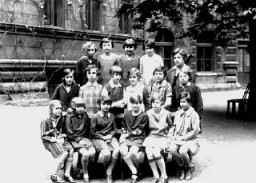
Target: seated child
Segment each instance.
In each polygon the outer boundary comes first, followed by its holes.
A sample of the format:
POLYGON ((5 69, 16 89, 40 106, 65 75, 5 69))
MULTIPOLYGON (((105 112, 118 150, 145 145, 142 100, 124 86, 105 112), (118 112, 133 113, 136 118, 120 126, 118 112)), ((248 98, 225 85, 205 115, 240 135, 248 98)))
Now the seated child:
POLYGON ((97 112, 91 120, 91 125, 90 129, 92 140, 97 152, 99 152, 99 156, 98 161, 99 163, 103 163, 106 170, 107 179, 107 183, 113 183, 112 174, 112 172, 116 164, 119 157, 119 145, 118 140, 114 137, 117 129, 116 127, 114 115, 113 114, 109 112, 111 105, 112 101, 110 97, 108 96, 103 96, 98 100, 98 104, 100 105, 100 111, 97 112))
POLYGON ((99 108, 99 107, 97 104, 97 100, 101 97, 102 93, 102 92, 107 93, 103 91, 105 90, 102 85, 97 83, 98 68, 94 65, 89 65, 87 68, 87 76, 88 80, 86 84, 80 87, 79 96, 80 97, 83 99, 86 107, 85 109, 87 114, 88 114, 89 118, 91 118, 98 112, 99 108))
POLYGON ((162 153, 166 149, 167 145, 167 140, 168 136, 172 136, 173 134, 173 126, 170 112, 165 109, 161 106, 162 102, 160 96, 155 95, 152 99, 152 109, 150 109, 147 113, 149 120, 149 134, 147 138, 145 140, 143 144, 145 146, 149 164, 153 173, 154 178, 153 182, 158 183, 156 182, 163 183, 167 183, 168 179, 166 171, 166 166, 162 153), (158 169, 159 169, 161 174, 159 175, 158 169))
POLYGON ((179 166, 180 170, 179 178, 180 180, 184 179, 189 180, 192 178, 192 156, 196 155, 199 150, 199 141, 198 136, 200 129, 200 123, 199 116, 191 105, 191 97, 189 92, 182 92, 180 96, 180 105, 182 109, 176 112, 174 120, 175 129, 174 134, 171 141, 168 149, 172 156, 179 166), (178 159, 181 158, 181 162, 180 159, 178 159))
POLYGON ((144 149, 142 145, 146 136, 146 130, 148 123, 148 117, 145 112, 143 112, 141 108, 142 102, 142 97, 138 94, 130 97, 130 101, 132 106, 132 110, 130 111, 126 111, 124 115, 123 124, 122 134, 120 138, 120 152, 122 156, 123 159, 131 171, 132 173, 131 183, 136 183, 138 179, 138 170, 140 169, 140 165, 144 160, 144 149))
POLYGON ((59 100, 51 100, 50 103, 49 107, 50 115, 48 118, 41 122, 41 138, 44 145, 47 150, 50 151, 54 158, 58 158, 59 162, 55 172, 51 176, 52 183, 53 182, 64 182, 60 176, 59 177, 59 172, 62 166, 65 164, 64 179, 69 182, 74 182, 74 180, 70 175, 70 171, 72 166, 73 154, 74 151, 70 143, 67 142, 65 138, 66 136, 67 135, 63 133, 63 119, 61 115, 62 113, 62 107, 59 100))
POLYGON ((74 71, 71 69, 65 69, 63 72, 63 76, 62 80, 63 82, 56 87, 52 96, 51 95, 51 100, 57 99, 55 100, 60 100, 62 107, 63 105, 63 111, 64 109, 65 113, 70 106, 70 103, 73 98, 78 96, 79 94, 79 86, 75 83, 74 78, 74 71))
POLYGON ((124 89, 120 82, 122 71, 121 67, 119 66, 112 66, 110 70, 111 79, 110 80, 105 86, 102 95, 109 95, 112 100, 112 103, 111 108, 109 112, 113 113, 115 117, 115 121, 118 129, 121 129, 123 116, 124 112, 124 107, 125 103, 124 96, 124 89))
POLYGON ((80 153, 82 157, 81 159, 83 178, 86 183, 89 182, 88 168, 89 158, 93 161, 95 156, 95 149, 94 149, 92 141, 89 139, 90 135, 90 123, 89 118, 86 112, 85 111, 85 104, 82 98, 78 97, 77 97, 72 100, 74 107, 75 105, 75 110, 71 114, 67 116, 66 121, 66 126, 67 136, 69 141, 72 145, 75 150, 76 151, 80 153))

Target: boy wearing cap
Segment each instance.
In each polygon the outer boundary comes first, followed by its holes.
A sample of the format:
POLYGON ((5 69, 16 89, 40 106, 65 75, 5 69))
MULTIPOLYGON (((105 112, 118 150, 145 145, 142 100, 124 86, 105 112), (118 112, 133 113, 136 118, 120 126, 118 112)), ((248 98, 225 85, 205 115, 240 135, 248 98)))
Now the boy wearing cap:
POLYGON ((123 83, 124 87, 126 87, 130 85, 129 79, 128 76, 128 72, 130 69, 135 67, 136 68, 139 70, 140 70, 140 56, 136 54, 135 53, 134 51, 136 50, 137 46, 136 42, 132 39, 126 39, 123 45, 123 49, 125 50, 125 53, 119 56, 118 61, 119 66, 122 68, 123 72, 122 71, 123 79, 123 83))

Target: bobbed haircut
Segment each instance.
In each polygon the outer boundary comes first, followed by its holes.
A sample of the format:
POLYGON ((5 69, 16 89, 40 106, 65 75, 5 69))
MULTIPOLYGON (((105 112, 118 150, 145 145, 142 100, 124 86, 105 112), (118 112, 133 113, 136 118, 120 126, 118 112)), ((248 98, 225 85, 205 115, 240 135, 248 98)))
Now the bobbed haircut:
POLYGON ((151 48, 155 48, 155 40, 151 38, 147 40, 146 39, 144 46, 144 50, 146 47, 151 48))
POLYGON ((151 104, 155 102, 157 100, 158 100, 162 103, 160 104, 163 105, 163 101, 161 99, 161 95, 159 94, 154 94, 151 98, 151 104))
POLYGON ((112 40, 108 37, 106 37, 102 39, 100 43, 100 47, 102 50, 102 47, 103 43, 107 43, 111 42, 112 48, 114 48, 114 44, 113 40, 112 40))
POLYGON ((193 72, 190 68, 186 68, 182 70, 181 73, 183 73, 187 75, 188 75, 189 79, 189 82, 192 78, 192 74, 193 72))
POLYGON ((185 100, 189 103, 191 103, 191 96, 189 92, 184 91, 183 93, 182 91, 179 97, 179 100, 183 99, 187 99, 185 100))
POLYGON ((132 67, 128 72, 127 78, 128 77, 129 79, 130 76, 134 74, 135 75, 138 77, 138 81, 141 77, 141 73, 139 69, 135 67, 132 67))
POLYGON ((132 103, 140 103, 140 105, 143 101, 141 95, 137 94, 133 94, 132 96, 131 94, 129 101, 132 103))
POLYGON ((98 105, 101 105, 101 103, 106 103, 110 105, 112 104, 112 100, 110 96, 108 95, 104 95, 100 97, 97 101, 98 105))
POLYGON ((172 57, 173 57, 177 54, 179 53, 183 58, 184 62, 187 58, 187 55, 184 49, 182 48, 177 48, 173 50, 172 53, 172 57))
POLYGON ((153 75, 155 75, 155 72, 163 72, 164 77, 165 77, 167 72, 166 71, 165 67, 163 66, 158 66, 160 67, 156 67, 154 70, 153 75))
POLYGON ((136 47, 137 49, 137 44, 134 39, 129 38, 131 39, 126 39, 123 45, 123 49, 125 49, 125 46, 133 46, 135 51, 136 47))
POLYGON ((74 70, 72 69, 66 68, 68 69, 64 69, 62 75, 62 83, 63 81, 65 85, 65 76, 70 75, 68 74, 72 74, 74 77, 74 70))
POLYGON ((116 73, 118 74, 122 74, 122 68, 119 66, 115 65, 111 67, 109 71, 109 73, 111 76, 116 73))
POLYGON ((91 69, 96 69, 97 75, 98 77, 99 73, 100 75, 99 70, 97 66, 93 64, 94 65, 88 65, 86 68, 86 73, 89 71, 93 70, 91 69))
POLYGON ((78 97, 74 97, 71 101, 72 105, 75 107, 79 106, 83 106, 85 108, 86 107, 85 102, 83 99, 84 98, 78 97))
POLYGON ((97 47, 95 43, 91 41, 87 41, 87 42, 83 44, 81 49, 83 53, 84 52, 87 52, 87 48, 88 49, 92 46, 94 46, 95 50, 95 53, 97 51, 97 47))

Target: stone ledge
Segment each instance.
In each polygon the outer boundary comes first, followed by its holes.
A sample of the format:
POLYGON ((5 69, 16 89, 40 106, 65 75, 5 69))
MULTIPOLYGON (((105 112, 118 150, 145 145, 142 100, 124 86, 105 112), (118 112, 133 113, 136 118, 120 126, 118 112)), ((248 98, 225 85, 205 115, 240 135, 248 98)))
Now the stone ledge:
POLYGON ((241 87, 242 86, 238 83, 217 83, 213 84, 197 84, 197 85, 203 93, 203 91, 207 91, 205 92, 209 91, 224 91, 229 90, 240 89, 241 87))

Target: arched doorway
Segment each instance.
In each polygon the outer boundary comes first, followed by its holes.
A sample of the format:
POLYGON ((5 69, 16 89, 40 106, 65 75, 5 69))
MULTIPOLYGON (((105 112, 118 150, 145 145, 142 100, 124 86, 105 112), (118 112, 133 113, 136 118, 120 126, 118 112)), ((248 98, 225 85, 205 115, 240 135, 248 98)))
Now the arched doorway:
POLYGON ((173 66, 173 63, 171 63, 171 53, 174 47, 174 35, 172 31, 170 29, 166 28, 162 28, 157 31, 157 34, 155 38, 156 44, 156 50, 155 48, 156 53, 157 53, 163 57, 165 67, 168 69, 173 66))

